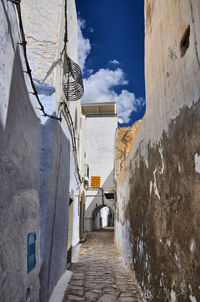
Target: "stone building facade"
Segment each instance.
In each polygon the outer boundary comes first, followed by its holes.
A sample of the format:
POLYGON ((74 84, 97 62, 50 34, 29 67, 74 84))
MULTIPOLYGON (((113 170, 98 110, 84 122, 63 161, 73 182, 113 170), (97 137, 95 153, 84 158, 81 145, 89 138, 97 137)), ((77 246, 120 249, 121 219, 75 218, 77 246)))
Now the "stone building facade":
POLYGON ((200 4, 198 0, 169 1, 145 0, 145 69, 146 91, 146 112, 129 154, 120 173, 116 178, 117 188, 117 202, 115 228, 116 242, 123 255, 125 263, 130 267, 135 274, 147 301, 200 301, 199 280, 200 251, 199 238, 199 226, 200 158, 200 17, 200 4))

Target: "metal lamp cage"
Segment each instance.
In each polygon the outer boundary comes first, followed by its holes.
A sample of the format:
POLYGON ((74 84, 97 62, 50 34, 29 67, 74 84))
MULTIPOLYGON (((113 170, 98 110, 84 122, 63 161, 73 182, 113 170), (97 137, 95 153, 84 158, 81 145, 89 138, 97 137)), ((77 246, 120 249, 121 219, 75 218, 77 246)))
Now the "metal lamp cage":
POLYGON ((67 101, 77 101, 81 99, 83 95, 84 91, 82 76, 82 73, 80 68, 78 64, 76 63, 65 54, 64 56, 63 65, 63 88, 65 96, 67 101))

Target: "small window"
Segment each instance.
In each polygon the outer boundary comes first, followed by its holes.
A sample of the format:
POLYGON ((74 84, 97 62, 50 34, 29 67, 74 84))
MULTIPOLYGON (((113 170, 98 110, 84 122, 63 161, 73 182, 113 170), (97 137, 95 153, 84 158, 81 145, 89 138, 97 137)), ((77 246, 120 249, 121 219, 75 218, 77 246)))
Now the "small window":
POLYGON ((107 200, 108 199, 114 199, 114 193, 104 193, 104 194, 107 200))
POLYGON ((28 273, 35 268, 36 264, 36 233, 29 233, 27 237, 27 273, 28 273))

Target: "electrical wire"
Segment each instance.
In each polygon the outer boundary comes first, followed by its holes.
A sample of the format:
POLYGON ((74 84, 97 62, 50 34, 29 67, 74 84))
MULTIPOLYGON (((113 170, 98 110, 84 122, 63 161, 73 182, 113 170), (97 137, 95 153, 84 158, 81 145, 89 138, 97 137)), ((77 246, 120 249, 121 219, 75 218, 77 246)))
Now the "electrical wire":
MULTIPOLYGON (((82 179, 78 163, 78 159, 77 154, 78 154, 77 150, 76 141, 75 129, 73 124, 73 120, 68 106, 66 96, 64 92, 64 97, 60 103, 59 108, 68 126, 69 131, 72 139, 72 149, 74 156, 75 163, 77 175, 78 175, 78 181, 81 185, 82 182, 82 179)), ((68 34, 67 28, 68 30, 67 22, 68 24, 67 9, 67 0, 65 0, 65 27, 64 40, 64 45, 63 49, 61 53, 61 56, 65 56, 63 58, 63 67, 65 67, 67 66, 64 66, 64 62, 66 59, 67 55, 66 48, 67 50, 68 34)), ((64 91, 64 84, 63 86, 63 93, 64 91)))
POLYGON ((59 117, 58 117, 54 115, 47 114, 45 111, 45 109, 40 100, 34 83, 32 76, 31 70, 28 59, 27 55, 27 51, 26 47, 27 43, 25 36, 22 19, 21 10, 21 5, 20 7, 21 0, 7 0, 9 1, 16 5, 16 8, 18 16, 19 26, 21 37, 21 43, 19 43, 23 48, 25 62, 27 71, 24 71, 28 74, 33 91, 34 92, 31 92, 36 98, 40 107, 39 110, 41 110, 44 116, 47 117, 57 120, 61 122, 62 120, 61 116, 59 117))
POLYGON ((82 179, 80 173, 80 171, 78 163, 77 153, 76 140, 75 131, 71 114, 70 113, 67 103, 63 100, 60 104, 60 110, 68 126, 69 131, 72 139, 72 149, 74 156, 75 164, 78 177, 78 180, 80 184, 82 183, 82 179))
MULTIPOLYGON (((21 9, 21 5, 20 7, 21 0, 9 0, 7 1, 11 2, 16 5, 16 7, 18 18, 20 32, 21 38, 21 43, 19 43, 23 48, 24 57, 27 71, 25 72, 28 74, 33 91, 34 92, 31 92, 36 98, 40 106, 39 110, 41 110, 44 116, 55 120, 62 121, 61 114, 62 113, 68 126, 69 131, 71 135, 72 141, 72 146, 75 162, 76 170, 78 177, 78 181, 81 185, 82 181, 82 180, 78 163, 77 153, 76 140, 75 132, 73 122, 73 120, 66 101, 59 103, 64 107, 60 111, 60 117, 54 115, 50 115, 45 112, 45 109, 40 100, 33 80, 29 63, 27 55, 27 51, 26 47, 27 43, 25 36, 22 18, 21 9)), ((65 54, 66 49, 68 40, 67 25, 67 0, 65 0, 65 25, 64 42, 64 46, 61 55, 65 54)))

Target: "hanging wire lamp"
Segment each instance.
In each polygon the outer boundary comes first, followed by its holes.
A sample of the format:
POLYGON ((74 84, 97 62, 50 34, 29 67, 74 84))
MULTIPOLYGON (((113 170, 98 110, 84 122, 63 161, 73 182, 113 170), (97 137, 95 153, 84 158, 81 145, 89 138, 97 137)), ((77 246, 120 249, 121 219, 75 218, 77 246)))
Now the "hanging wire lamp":
POLYGON ((72 60, 66 54, 64 55, 63 70, 63 88, 65 96, 67 101, 75 101, 79 100, 83 96, 84 90, 82 76, 81 70, 78 64, 77 64, 72 60))

